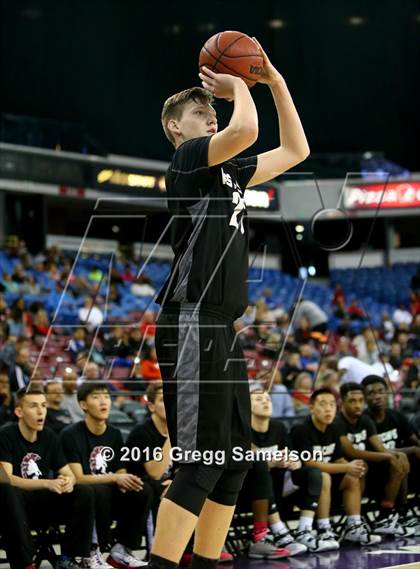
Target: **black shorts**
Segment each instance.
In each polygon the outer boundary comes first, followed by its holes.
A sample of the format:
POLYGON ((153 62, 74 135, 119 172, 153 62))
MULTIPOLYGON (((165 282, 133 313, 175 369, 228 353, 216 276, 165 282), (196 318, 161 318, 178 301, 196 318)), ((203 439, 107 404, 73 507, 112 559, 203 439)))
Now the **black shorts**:
POLYGON ((368 465, 369 468, 366 477, 365 496, 372 499, 382 499, 384 495, 384 489, 390 478, 390 463, 387 461, 382 461, 380 462, 369 462, 368 465))
POLYGON ((333 506, 340 506, 342 503, 342 491, 340 488, 341 485, 345 476, 344 473, 331 474, 331 502, 333 506))
POLYGON ((233 320, 207 309, 194 310, 194 305, 183 304, 175 308, 163 310, 157 322, 155 343, 163 384, 164 400, 170 440, 173 451, 180 449, 181 458, 176 462, 183 463, 201 463, 210 460, 212 465, 220 468, 249 469, 253 463, 241 459, 251 447, 250 408, 250 398, 246 362, 233 327, 233 320))

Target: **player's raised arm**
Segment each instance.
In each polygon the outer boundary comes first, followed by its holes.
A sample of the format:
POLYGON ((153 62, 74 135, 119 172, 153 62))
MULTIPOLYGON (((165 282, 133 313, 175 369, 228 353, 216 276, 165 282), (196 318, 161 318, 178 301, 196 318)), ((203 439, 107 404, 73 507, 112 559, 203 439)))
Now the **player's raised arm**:
POLYGON ((236 156, 256 142, 258 135, 258 118, 255 105, 248 88, 242 79, 231 75, 215 73, 204 66, 199 75, 204 87, 213 93, 215 97, 234 101, 233 114, 227 127, 212 137, 209 146, 208 156, 209 166, 213 166, 224 162, 236 156))
POLYGON ((280 135, 280 145, 274 149, 258 155, 257 168, 247 187, 253 186, 271 180, 306 159, 310 152, 308 143, 298 114, 284 79, 271 63, 268 57, 257 40, 253 38, 259 46, 263 55, 264 67, 259 82, 267 84, 271 90, 278 114, 280 135))

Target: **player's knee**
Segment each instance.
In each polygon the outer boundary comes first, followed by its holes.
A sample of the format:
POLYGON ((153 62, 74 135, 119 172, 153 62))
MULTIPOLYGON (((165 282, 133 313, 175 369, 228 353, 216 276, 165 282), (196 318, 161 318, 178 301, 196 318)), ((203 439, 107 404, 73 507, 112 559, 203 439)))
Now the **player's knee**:
POLYGON ((222 470, 199 464, 183 464, 178 471, 165 496, 168 499, 197 516, 198 516, 207 497, 212 492, 223 472, 222 470))
POLYGON ((343 479, 341 487, 342 490, 346 489, 347 490, 356 490, 360 489, 360 479, 357 478, 348 474, 346 474, 343 479))
POLYGON ((208 498, 219 504, 229 506, 234 506, 237 501, 238 495, 242 487, 245 478, 248 471, 236 470, 223 471, 223 474, 218 481, 213 491, 209 494, 208 498))

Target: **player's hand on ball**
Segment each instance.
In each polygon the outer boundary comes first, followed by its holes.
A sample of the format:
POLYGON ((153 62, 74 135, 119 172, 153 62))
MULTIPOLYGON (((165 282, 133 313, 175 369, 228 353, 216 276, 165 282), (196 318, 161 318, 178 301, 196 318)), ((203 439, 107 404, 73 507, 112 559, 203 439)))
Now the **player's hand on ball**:
POLYGON ((229 101, 233 100, 234 96, 234 89, 235 83, 244 82, 239 77, 235 77, 231 75, 219 73, 215 73, 206 67, 202 67, 199 76, 202 82, 203 87, 213 93, 214 97, 226 99, 229 101))
POLYGON ((259 77, 258 82, 266 84, 271 85, 280 79, 282 79, 282 76, 272 64, 269 59, 267 55, 263 49, 261 45, 255 37, 253 37, 254 42, 258 45, 263 57, 263 69, 262 73, 259 77))

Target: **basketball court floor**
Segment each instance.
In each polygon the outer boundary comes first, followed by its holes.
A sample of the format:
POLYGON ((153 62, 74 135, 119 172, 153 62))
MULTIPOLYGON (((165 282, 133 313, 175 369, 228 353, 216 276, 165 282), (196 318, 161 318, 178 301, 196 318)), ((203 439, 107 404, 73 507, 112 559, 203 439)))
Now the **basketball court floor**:
POLYGON ((307 554, 278 561, 268 561, 250 560, 245 558, 237 559, 234 564, 234 569, 398 569, 420 569, 420 538, 400 540, 388 540, 378 546, 366 548, 343 547, 338 551, 315 554, 307 554))

